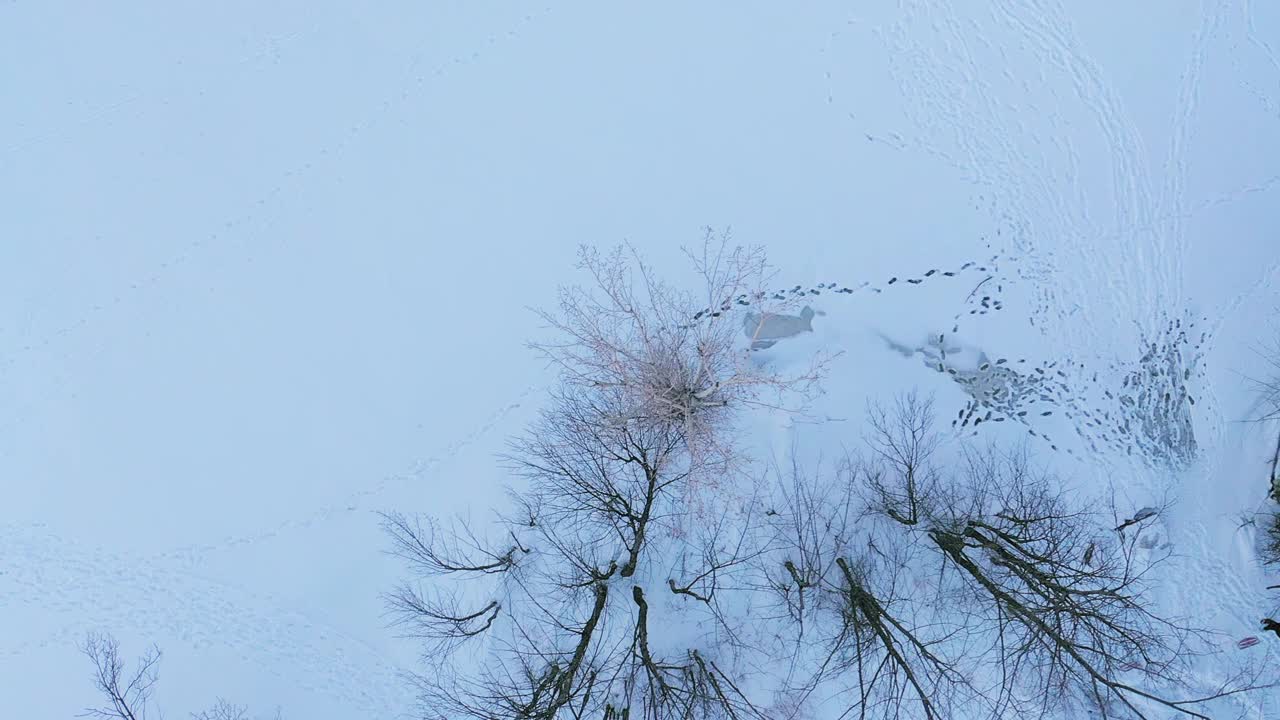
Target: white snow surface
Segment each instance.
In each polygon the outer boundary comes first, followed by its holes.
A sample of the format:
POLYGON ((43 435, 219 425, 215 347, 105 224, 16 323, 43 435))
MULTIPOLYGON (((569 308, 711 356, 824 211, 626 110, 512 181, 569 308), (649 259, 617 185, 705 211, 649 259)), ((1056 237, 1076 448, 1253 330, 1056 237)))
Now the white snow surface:
MULTIPOLYGON (((379 4, 356 11, 317 3, 60 7, 16 0, 0 7, 0 380, 0 716, 65 719, 96 701, 77 643, 91 628, 113 632, 131 657, 155 642, 164 652, 157 702, 171 718, 211 706, 217 696, 290 718, 400 718, 411 711, 417 647, 388 628, 381 597, 403 574, 376 522, 378 509, 485 517, 508 481, 494 458, 535 413, 553 376, 522 344, 539 326, 528 306, 550 306, 580 244, 632 243, 675 280, 685 276, 680 247, 698 244, 704 226, 730 227, 737 242, 766 246, 782 287, 834 284, 854 292, 812 295, 813 328, 761 353, 774 363, 800 362, 820 351, 842 352, 808 415, 750 417, 752 455, 833 454, 856 440, 865 402, 915 387, 934 394, 946 422, 988 386, 955 381, 1002 357, 1004 386, 1042 369, 1051 382, 1019 396, 1027 421, 980 425, 979 440, 1031 441, 1038 460, 1085 493, 1116 491, 1131 510, 1175 500, 1161 527, 1174 552, 1162 579, 1160 605, 1222 632, 1224 653, 1201 668, 1208 689, 1243 658, 1280 667, 1280 641, 1257 627, 1280 603, 1255 549, 1259 529, 1239 519, 1265 508, 1267 460, 1279 428, 1252 421, 1264 349, 1280 332, 1280 5, 1247 0, 1123 4, 1090 0, 816 2, 804 4, 379 4), (1163 361, 1143 354, 1186 335, 1177 367, 1153 393, 1130 392, 1125 379, 1163 361), (918 349, 937 334, 958 348, 940 373, 918 349), (1239 651, 1234 641, 1255 634, 1262 643, 1239 651), (1119 419, 1085 426, 1084 412, 1119 419), (924 274, 974 264, 954 277, 924 274), (1109 430, 1128 418, 1128 440, 1109 430)), ((1280 717, 1280 691, 1243 696, 1227 707, 1248 718, 1280 717)))

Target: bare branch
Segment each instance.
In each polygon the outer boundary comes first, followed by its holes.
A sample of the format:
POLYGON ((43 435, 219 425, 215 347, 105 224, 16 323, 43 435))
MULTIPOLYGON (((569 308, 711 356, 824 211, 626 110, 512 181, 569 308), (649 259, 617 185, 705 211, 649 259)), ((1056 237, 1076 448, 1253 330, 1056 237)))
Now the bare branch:
POLYGON ((132 674, 126 674, 117 641, 108 634, 90 633, 81 647, 82 652, 94 663, 94 686, 106 698, 106 704, 98 708, 89 708, 81 713, 81 717, 115 718, 121 720, 145 720, 151 695, 158 676, 158 665, 161 654, 154 646, 140 657, 132 674))

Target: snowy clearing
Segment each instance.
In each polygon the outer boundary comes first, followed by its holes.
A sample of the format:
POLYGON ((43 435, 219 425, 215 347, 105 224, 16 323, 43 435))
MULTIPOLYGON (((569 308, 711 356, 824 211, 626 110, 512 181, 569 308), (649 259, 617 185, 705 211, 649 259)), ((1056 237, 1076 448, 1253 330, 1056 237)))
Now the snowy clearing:
MULTIPOLYGON (((155 704, 174 718, 210 707, 219 696, 285 718, 412 717, 420 646, 390 627, 384 597, 404 575, 376 513, 386 511, 486 519, 514 478, 497 459, 547 405, 554 373, 524 342, 545 337, 532 307, 553 307, 558 285, 582 281, 573 269, 576 248, 629 242, 676 288, 698 287, 681 247, 697 246, 706 225, 765 251, 776 270, 764 296, 707 308, 688 322, 726 323, 755 369, 800 373, 827 361, 820 391, 800 414, 758 406, 742 416, 745 454, 760 467, 830 467, 866 434, 866 405, 915 388, 934 399, 945 454, 971 443, 1019 444, 1076 494, 1111 502, 1137 553, 1168 555, 1155 578, 1157 608, 1215 633, 1188 683, 1208 694, 1249 663, 1280 681, 1280 636, 1259 624, 1280 612, 1280 569, 1263 565, 1279 419, 1266 420, 1256 381, 1273 375, 1280 320, 1280 8, 1257 0, 1206 0, 1153 7, 1059 0, 833 3, 805 6, 662 5, 620 9, 576 0, 534 8, 277 6, 98 8, 70 14, 21 0, 0 6, 0 54, 7 68, 0 148, 0 308, 0 695, 15 718, 69 717, 96 702, 88 663, 76 648, 91 629, 114 633, 130 660, 155 642, 164 652, 155 704), (781 319, 746 353, 752 319, 781 319)), ((1212 707, 1224 717, 1280 718, 1280 689, 1224 697, 1212 707)), ((840 713, 786 696, 774 710, 828 717, 840 713)), ((672 625, 661 641, 674 648, 697 636, 672 625)))

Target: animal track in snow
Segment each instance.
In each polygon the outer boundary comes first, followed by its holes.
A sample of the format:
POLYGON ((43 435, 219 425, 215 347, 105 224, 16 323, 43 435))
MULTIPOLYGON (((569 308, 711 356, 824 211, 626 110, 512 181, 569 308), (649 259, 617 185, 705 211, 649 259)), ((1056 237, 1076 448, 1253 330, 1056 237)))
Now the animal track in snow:
POLYGON ((980 350, 975 361, 955 362, 962 348, 948 344, 944 333, 931 337, 927 347, 911 349, 886 339, 894 350, 905 355, 922 354, 927 368, 949 376, 972 398, 951 420, 953 430, 976 432, 983 423, 1015 422, 1027 427, 1028 434, 1049 444, 1052 449, 1076 453, 1033 425, 1037 418, 1060 415, 1069 421, 1080 441, 1096 454, 1103 447, 1139 458, 1154 467, 1184 467, 1196 457, 1197 446, 1191 412, 1196 400, 1191 393, 1192 382, 1203 381, 1202 346, 1208 335, 1203 333, 1193 342, 1194 324, 1176 318, 1168 320, 1159 336, 1140 336, 1140 356, 1134 361, 1091 366, 1069 357, 1042 363, 1029 362, 1026 358, 990 358, 980 350))
MULTIPOLYGON (((141 296, 146 289, 154 287, 177 267, 191 264, 209 249, 240 245, 269 235, 268 231, 281 220, 278 212, 264 219, 264 214, 277 198, 296 190, 305 179, 314 175, 323 163, 332 163, 351 151, 356 140, 367 136, 395 110, 399 109, 429 86, 429 82, 448 75, 482 57, 480 50, 444 59, 433 67, 425 67, 421 52, 413 52, 408 67, 409 74, 415 76, 415 86, 410 88, 397 86, 361 120, 349 126, 337 141, 315 149, 306 160, 285 170, 274 187, 237 214, 223 217, 213 228, 203 232, 192 232, 193 238, 181 244, 181 250, 120 286, 110 297, 103 297, 82 312, 79 317, 44 335, 16 340, 16 346, 0 354, 0 374, 13 369, 21 358, 34 352, 52 349, 62 338, 71 336, 89 326, 98 318, 122 306, 131 299, 141 296)), ((521 12, 515 25, 506 31, 487 35, 485 45, 489 47, 519 37, 521 28, 548 15, 552 8, 548 6, 536 12, 521 12)), ((40 142, 50 136, 45 135, 23 141, 7 150, 14 152, 30 144, 40 142)), ((11 422, 0 425, 0 433, 16 425, 24 418, 14 417, 11 422)), ((56 385, 44 396, 35 399, 42 400, 55 390, 56 385)), ((114 108, 108 107, 93 113, 108 112, 114 108)), ((245 60, 252 61, 256 55, 245 60)))
MULTIPOLYGON (((987 273, 988 278, 979 283, 979 287, 998 275, 1000 255, 996 254, 984 263, 970 261, 951 269, 932 268, 914 276, 893 276, 877 284, 866 281, 851 286, 833 282, 821 283, 813 287, 798 285, 771 292, 763 291, 742 294, 726 299, 717 307, 709 306, 700 310, 691 317, 690 324, 703 319, 715 320, 729 313, 737 307, 752 307, 761 305, 769 301, 788 301, 809 299, 824 294, 851 295, 864 290, 878 294, 895 285, 906 286, 919 285, 932 279, 953 278, 966 274, 987 273)), ((1003 301, 993 295, 985 295, 978 302, 981 307, 971 310, 967 314, 985 314, 990 311, 998 311, 1003 308, 1003 301)), ((958 320, 965 313, 959 313, 954 317, 958 320)), ((687 328, 693 325, 687 324, 681 327, 687 328)))
POLYGON ((422 480, 436 467, 454 457, 497 427, 510 413, 519 408, 530 397, 543 388, 540 384, 529 385, 513 402, 505 405, 491 415, 483 424, 435 455, 418 461, 405 473, 385 476, 378 482, 350 493, 343 501, 316 509, 307 514, 287 519, 268 529, 250 534, 226 537, 207 543, 187 545, 155 555, 154 560, 175 562, 184 567, 195 567, 211 552, 256 544, 293 531, 302 530, 322 523, 334 517, 365 509, 365 503, 383 493, 394 484, 402 485, 422 480))
POLYGON ((171 566, 158 560, 124 556, 82 546, 39 527, 0 526, 0 607, 32 606, 68 624, 42 640, 6 648, 2 654, 17 660, 36 649, 49 646, 74 647, 86 631, 103 627, 118 631, 135 630, 148 637, 179 638, 191 647, 221 647, 244 651, 245 658, 282 682, 297 682, 309 692, 330 697, 355 717, 395 718, 409 707, 411 693, 402 680, 401 669, 384 659, 375 649, 291 607, 287 608, 272 600, 171 566))

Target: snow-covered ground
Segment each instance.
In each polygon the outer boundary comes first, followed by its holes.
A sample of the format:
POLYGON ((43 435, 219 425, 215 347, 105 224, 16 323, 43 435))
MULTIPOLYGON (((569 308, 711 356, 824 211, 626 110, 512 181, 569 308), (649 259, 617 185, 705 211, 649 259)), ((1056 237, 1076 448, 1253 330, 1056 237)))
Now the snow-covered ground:
MULTIPOLYGON (((416 647, 388 630, 380 597, 400 575, 374 511, 485 512, 506 480, 494 457, 533 415, 551 374, 522 344, 538 327, 527 307, 550 305, 579 245, 630 241, 675 278, 686 271, 678 247, 699 243, 703 226, 731 227, 736 241, 766 246, 783 287, 832 283, 857 291, 813 296, 813 330, 766 350, 781 359, 842 350, 806 422, 757 418, 753 452, 762 457, 794 447, 831 452, 855 435, 865 401, 917 386, 934 393, 947 420, 994 384, 1021 388, 1007 421, 978 426, 981 439, 1031 440, 1039 458, 1080 488, 1115 491, 1133 509, 1174 499, 1162 526, 1174 551, 1160 603, 1224 633, 1224 656, 1203 668, 1209 684, 1241 656, 1276 665, 1280 642, 1256 626, 1280 604, 1240 517, 1265 507, 1266 461, 1278 428, 1250 422, 1261 349, 1280 334, 1280 6, 1255 0, 1143 3, 1053 0, 779 4, 383 4, 355 9, 309 3, 66 7, 18 0, 0 6, 0 692, 6 717, 66 718, 94 701, 87 662, 75 650, 87 629, 111 630, 131 656, 154 642, 165 651, 157 700, 172 718, 209 706, 217 695, 291 718, 389 718, 409 710, 412 694, 398 676, 415 665, 416 647), (930 368, 917 352, 945 334, 956 374, 930 368), (1004 358, 1001 380, 979 377, 978 366, 1004 358), (1264 642, 1238 651, 1233 641, 1253 634, 1264 642)), ((1280 717, 1279 692, 1247 698, 1249 717, 1280 717)))

